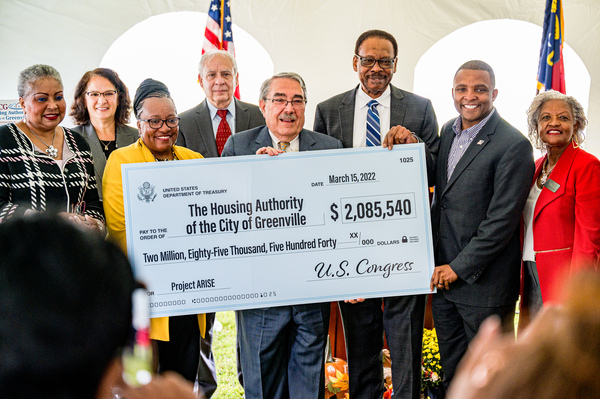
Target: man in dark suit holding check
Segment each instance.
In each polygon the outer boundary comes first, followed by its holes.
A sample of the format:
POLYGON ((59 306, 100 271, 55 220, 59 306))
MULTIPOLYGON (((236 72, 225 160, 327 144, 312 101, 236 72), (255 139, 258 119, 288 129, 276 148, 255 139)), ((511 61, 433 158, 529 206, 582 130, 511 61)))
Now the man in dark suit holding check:
MULTIPOLYGON (((241 361, 244 378, 245 398, 250 399, 275 398, 292 398, 321 399, 324 395, 324 353, 329 320, 330 303, 318 303, 243 310, 235 312, 241 353, 241 361)), ((334 138, 304 129, 306 96, 306 87, 301 77, 294 73, 280 73, 265 81, 261 88, 259 104, 267 125, 232 135, 225 145, 222 156, 262 154, 276 155, 287 152, 343 148, 341 142, 334 138)))
MULTIPOLYGON (((390 149, 396 144, 424 142, 425 146, 429 185, 434 185, 435 161, 439 145, 438 126, 431 101, 390 85, 397 66, 398 46, 394 36, 378 29, 362 33, 356 42, 352 68, 358 73, 360 85, 349 91, 335 96, 317 105, 314 126, 314 130, 340 139, 346 148, 382 145, 390 149)), ((342 315, 348 360, 350 397, 380 399, 384 393, 382 354, 384 329, 392 360, 392 380, 395 398, 419 399, 421 388, 421 358, 423 327, 426 298, 425 294, 408 296, 368 299, 358 303, 354 300, 350 303, 338 302, 342 315)))
POLYGON ((441 130, 440 150, 437 162, 435 198, 432 218, 436 267, 431 280, 431 289, 437 288, 432 305, 446 387, 450 384, 458 364, 482 322, 491 315, 497 315, 503 319, 508 330, 513 328, 515 305, 519 290, 520 252, 519 221, 526 202, 534 171, 532 148, 527 138, 500 117, 492 104, 498 93, 492 68, 483 61, 469 61, 461 66, 455 74, 452 93, 459 117, 447 122, 441 130))

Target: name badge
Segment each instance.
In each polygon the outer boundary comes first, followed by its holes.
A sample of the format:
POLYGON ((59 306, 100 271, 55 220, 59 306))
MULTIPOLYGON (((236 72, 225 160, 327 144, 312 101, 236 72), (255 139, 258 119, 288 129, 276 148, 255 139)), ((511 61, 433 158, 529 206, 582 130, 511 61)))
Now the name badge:
POLYGON ((560 185, 551 179, 548 179, 544 185, 544 187, 545 187, 554 193, 560 188, 560 185))

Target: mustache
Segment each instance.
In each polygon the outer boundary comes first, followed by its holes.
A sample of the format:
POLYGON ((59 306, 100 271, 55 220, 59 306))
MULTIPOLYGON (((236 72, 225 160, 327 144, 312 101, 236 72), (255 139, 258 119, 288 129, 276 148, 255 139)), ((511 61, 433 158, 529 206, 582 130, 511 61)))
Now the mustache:
POLYGON ((280 119, 282 119, 290 122, 294 122, 297 118, 294 114, 287 113, 283 113, 282 115, 281 113, 280 119))
POLYGON ((376 72, 368 74, 368 77, 370 77, 385 78, 387 75, 383 72, 376 72))

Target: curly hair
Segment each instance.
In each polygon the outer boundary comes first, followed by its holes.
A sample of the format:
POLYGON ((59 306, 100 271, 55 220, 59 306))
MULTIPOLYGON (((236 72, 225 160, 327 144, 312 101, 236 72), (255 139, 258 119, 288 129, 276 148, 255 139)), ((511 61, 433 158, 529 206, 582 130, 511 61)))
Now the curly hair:
POLYGON ((74 120, 76 125, 83 125, 89 122, 90 118, 85 101, 86 90, 90 80, 96 76, 105 78, 113 84, 118 93, 118 103, 116 112, 114 118, 117 126, 123 126, 129 122, 131 110, 131 102, 128 90, 126 86, 114 70, 106 68, 98 68, 91 71, 87 71, 80 80, 75 88, 74 101, 71 107, 70 115, 74 120))
POLYGON ((528 136, 533 146, 541 151, 545 151, 546 149, 540 137, 538 130, 538 119, 543 106, 547 101, 558 100, 563 101, 570 109, 574 117, 574 123, 577 124, 577 129, 573 135, 577 144, 582 144, 585 138, 584 131, 588 122, 583 108, 579 102, 574 98, 553 90, 551 90, 539 94, 535 97, 527 111, 528 132, 528 136))

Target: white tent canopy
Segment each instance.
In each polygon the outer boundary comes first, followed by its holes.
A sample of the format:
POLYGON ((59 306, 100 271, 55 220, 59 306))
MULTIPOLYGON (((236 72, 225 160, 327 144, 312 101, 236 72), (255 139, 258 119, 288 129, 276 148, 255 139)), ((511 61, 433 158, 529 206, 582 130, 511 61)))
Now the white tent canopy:
MULTIPOLYGON (((509 85, 517 75, 531 75, 531 88, 519 102, 528 103, 535 92, 535 70, 526 70, 517 50, 526 45, 524 41, 509 40, 505 29, 481 29, 479 38, 489 38, 489 46, 474 45, 468 40, 455 43, 448 60, 425 56, 439 42, 456 31, 481 21, 510 19, 542 26, 546 0, 479 0, 473 1, 409 0, 304 0, 229 0, 232 4, 232 17, 239 30, 234 30, 243 100, 257 103, 257 83, 274 72, 291 71, 299 73, 306 80, 309 97, 305 126, 311 128, 316 103, 357 85, 358 80, 351 66, 354 44, 359 34, 368 29, 383 29, 393 34, 399 42, 399 64, 392 84, 433 99, 436 110, 443 99, 436 101, 433 94, 422 87, 422 65, 430 66, 434 62, 442 69, 454 68, 470 58, 482 58, 496 68, 500 97, 496 105, 503 116, 505 104, 510 102, 509 85), (497 49, 496 56, 507 61, 511 68, 500 77, 495 59, 486 58, 484 51, 496 46, 499 41, 506 45, 497 49), (256 41, 265 51, 249 52, 239 41, 256 41)), ((17 74, 29 65, 42 62, 56 67, 62 73, 68 104, 72 101, 73 88, 84 72, 97 67, 115 65, 111 54, 121 37, 137 25, 155 16, 181 12, 204 13, 208 12, 209 0, 107 0, 103 2, 84 0, 0 0, 0 50, 2 54, 0 81, 0 99, 15 99, 17 74)), ((182 36, 175 28, 156 20, 153 35, 142 35, 129 42, 130 50, 127 63, 137 68, 137 82, 119 70, 133 95, 139 81, 146 77, 164 78, 167 85, 169 76, 189 74, 189 100, 177 100, 181 89, 171 88, 179 109, 183 111, 204 97, 197 83, 195 67, 201 51, 205 20, 203 14, 195 16, 199 26, 182 36), (156 56, 171 63, 171 67, 154 68, 156 56), (170 45, 156 38, 172 38, 170 45), (141 49, 156 47, 152 55, 141 49)), ((575 71, 570 75, 569 66, 574 60, 566 60, 567 93, 572 94, 586 106, 590 123, 587 132, 586 149, 600 156, 600 24, 600 1, 566 0, 564 6, 566 43, 572 48, 573 58, 580 58, 591 79, 572 87, 575 71), (589 90, 589 98, 583 98, 589 90)), ((432 80, 444 77, 437 85, 440 93, 447 95, 447 106, 452 104, 450 96, 451 78, 447 78, 448 72, 431 75, 432 80)), ((538 56, 540 36, 534 49, 534 60, 538 56)), ((506 117, 516 125, 520 122, 506 117)))

